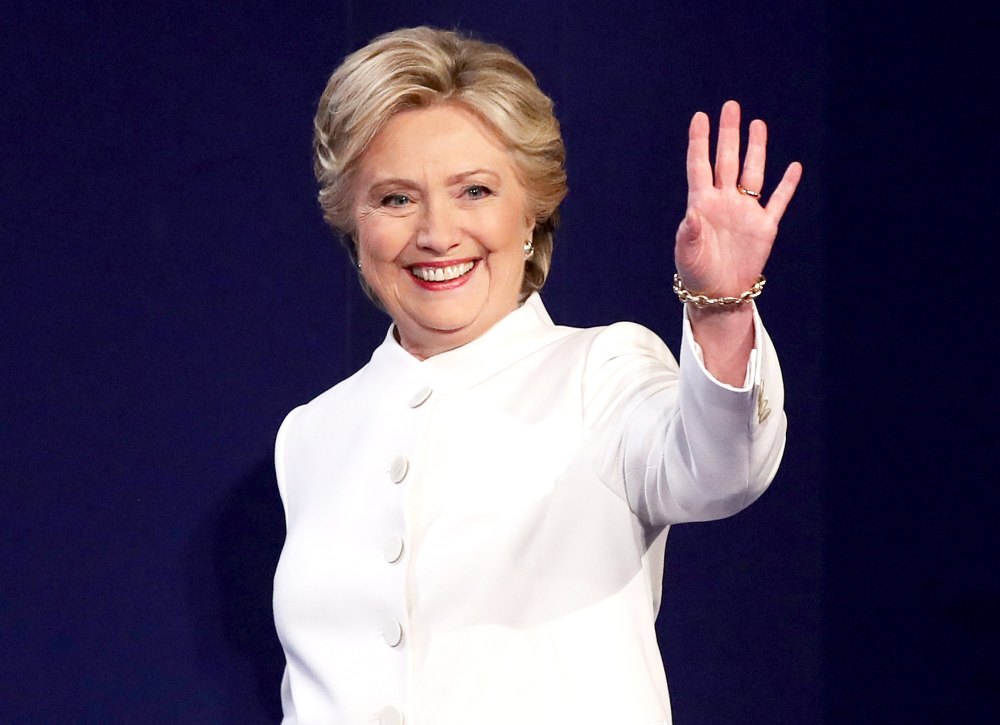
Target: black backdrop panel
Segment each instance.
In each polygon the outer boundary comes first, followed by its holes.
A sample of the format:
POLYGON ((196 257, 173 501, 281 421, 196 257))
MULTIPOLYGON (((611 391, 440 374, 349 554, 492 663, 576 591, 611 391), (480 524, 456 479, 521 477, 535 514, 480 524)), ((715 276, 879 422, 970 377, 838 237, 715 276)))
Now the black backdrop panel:
POLYGON ((749 510, 730 520, 675 528, 670 537, 660 631, 677 723, 932 722, 952 711, 972 720, 997 711, 996 484, 991 456, 996 399, 986 347, 987 250, 997 239, 994 182, 996 112, 988 110, 985 41, 997 12, 971 20, 910 4, 906 13, 825 7, 825 3, 621 3, 599 8, 564 2, 263 3, 4 3, 0 28, 0 367, 3 504, 0 522, 0 722, 277 722, 282 658, 270 618, 271 579, 284 531, 271 465, 272 439, 283 414, 360 367, 383 335, 388 321, 367 303, 336 241, 321 223, 310 166, 310 119, 326 78, 345 52, 390 28, 421 23, 460 28, 507 45, 523 58, 556 102, 569 153, 570 187, 545 300, 558 322, 587 326, 627 318, 650 326, 677 350, 681 309, 670 292, 671 240, 684 208, 684 147, 689 116, 734 98, 770 124, 772 178, 792 159, 804 161, 806 177, 779 236, 761 309, 783 359, 790 424, 787 457, 771 490, 749 510), (911 295, 935 282, 961 294, 951 306, 911 295))

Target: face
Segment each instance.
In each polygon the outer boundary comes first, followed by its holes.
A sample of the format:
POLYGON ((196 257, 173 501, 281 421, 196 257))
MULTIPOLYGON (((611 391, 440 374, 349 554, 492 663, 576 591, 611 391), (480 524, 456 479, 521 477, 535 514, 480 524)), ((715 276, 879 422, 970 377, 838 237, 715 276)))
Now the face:
POLYGON ((525 190, 518 178, 510 154, 476 116, 461 107, 445 104, 395 114, 361 157, 352 206, 362 275, 393 318, 403 348, 422 359, 473 341, 518 306, 525 260, 524 243, 531 238, 533 226, 525 190))

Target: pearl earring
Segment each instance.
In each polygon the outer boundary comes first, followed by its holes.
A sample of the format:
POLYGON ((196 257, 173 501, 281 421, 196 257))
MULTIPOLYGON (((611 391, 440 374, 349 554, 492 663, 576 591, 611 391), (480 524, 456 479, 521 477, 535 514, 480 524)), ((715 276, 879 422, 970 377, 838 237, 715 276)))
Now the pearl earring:
POLYGON ((534 248, 532 240, 528 240, 524 242, 522 249, 523 248, 524 255, 526 260, 531 258, 534 253, 534 248))

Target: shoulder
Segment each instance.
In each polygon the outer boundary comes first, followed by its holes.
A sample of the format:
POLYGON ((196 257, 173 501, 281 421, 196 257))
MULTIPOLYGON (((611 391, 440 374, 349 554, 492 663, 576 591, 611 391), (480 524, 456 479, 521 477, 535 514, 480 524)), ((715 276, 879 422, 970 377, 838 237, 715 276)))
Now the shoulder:
POLYGON ((651 376, 676 378, 679 368, 676 359, 662 339, 648 328, 632 322, 618 322, 607 326, 582 328, 553 325, 530 331, 514 343, 513 348, 521 348, 514 355, 516 359, 545 374, 547 380, 559 379, 565 384, 582 384, 584 388, 604 385, 609 382, 615 384, 626 383, 651 376))
POLYGON ((679 366, 674 356, 660 337, 646 327, 630 322, 621 322, 590 331, 582 376, 581 394, 586 427, 594 427, 618 418, 621 413, 658 392, 677 388, 679 377, 679 366))
POLYGON ((679 370, 676 359, 668 347, 658 335, 644 326, 630 322, 619 322, 608 326, 589 330, 586 358, 586 376, 622 373, 629 371, 634 374, 647 367, 675 373, 679 370))
POLYGON ((667 346, 656 333, 637 323, 623 321, 604 326, 582 328, 554 325, 534 330, 525 336, 526 347, 540 351, 550 350, 564 353, 577 352, 592 363, 629 355, 637 355, 656 358, 676 367, 676 360, 667 346))
POLYGON ((278 436, 278 443, 291 436, 292 432, 313 427, 320 421, 329 421, 331 411, 349 410, 356 402, 361 393, 370 365, 366 365, 355 373, 315 397, 309 401, 296 407, 287 414, 279 429, 278 436))

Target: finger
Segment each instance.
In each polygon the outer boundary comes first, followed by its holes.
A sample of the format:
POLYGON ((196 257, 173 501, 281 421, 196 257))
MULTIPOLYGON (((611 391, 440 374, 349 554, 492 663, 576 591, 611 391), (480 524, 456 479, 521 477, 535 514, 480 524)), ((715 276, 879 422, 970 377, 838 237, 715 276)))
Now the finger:
POLYGON ((686 165, 689 194, 712 187, 712 171, 709 159, 709 128, 710 124, 707 114, 698 111, 692 118, 689 128, 689 141, 686 165))
POLYGON ((798 162, 793 162, 787 168, 780 183, 770 197, 766 206, 766 211, 776 224, 779 222, 795 192, 803 173, 802 165, 798 162))
POLYGON ((736 101, 730 100, 723 105, 721 113, 716 157, 715 180, 715 188, 730 188, 735 187, 739 168, 739 152, 740 140, 739 136, 740 108, 736 101))
POLYGON ((763 190, 766 158, 767 127, 765 123, 757 118, 750 123, 747 150, 739 183, 746 189, 758 192, 763 190))

